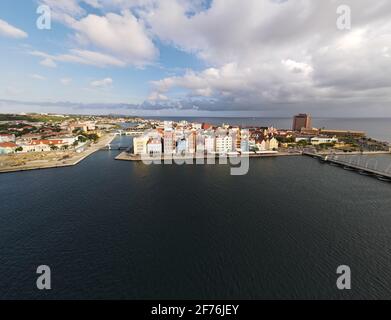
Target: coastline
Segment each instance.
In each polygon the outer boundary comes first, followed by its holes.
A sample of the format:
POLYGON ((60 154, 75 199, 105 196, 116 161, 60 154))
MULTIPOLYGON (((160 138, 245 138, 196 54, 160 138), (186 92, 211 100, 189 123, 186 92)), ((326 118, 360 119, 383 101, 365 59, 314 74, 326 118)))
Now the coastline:
POLYGON ((113 134, 109 134, 100 138, 97 144, 91 145, 88 149, 84 151, 79 154, 77 154, 71 158, 65 160, 55 161, 50 161, 45 164, 37 164, 31 165, 28 164, 20 166, 0 168, 0 174, 16 172, 23 171, 40 170, 45 169, 58 168, 74 166, 78 164, 113 141, 116 136, 113 134))
MULTIPOLYGON (((97 144, 91 146, 83 152, 65 160, 46 160, 49 162, 42 164, 28 164, 20 166, 0 168, 0 174, 24 171, 39 170, 55 168, 60 168, 74 166, 78 164, 96 152, 100 150, 115 139, 116 135, 111 133, 102 137, 97 144)), ((165 161, 165 156, 157 157, 150 157, 143 159, 139 156, 127 153, 128 152, 124 151, 114 158, 115 160, 124 161, 154 161, 158 160, 165 161)), ((277 157, 298 156, 302 156, 304 152, 278 152, 274 153, 250 154, 245 156, 249 158, 264 158, 277 157)), ((185 160, 208 159, 219 159, 219 154, 213 155, 205 155, 199 156, 195 155, 191 156, 176 156, 170 157, 166 160, 185 160)), ((391 151, 369 151, 365 152, 351 152, 347 153, 343 152, 338 152, 334 155, 344 155, 348 156, 361 155, 372 155, 391 154, 391 151)), ((241 157, 241 155, 227 155, 227 158, 234 158, 241 157)), ((318 155, 323 156, 330 154, 326 152, 319 152, 318 155)))
MULTIPOLYGON (((202 155, 195 155, 175 156, 175 155, 167 157, 166 159, 164 155, 157 157, 142 157, 139 155, 130 154, 125 151, 119 154, 114 160, 127 161, 154 161, 158 160, 162 161, 167 160, 185 160, 208 159, 218 159, 220 158, 218 154, 202 155)), ((282 152, 270 153, 250 154, 246 154, 245 157, 252 158, 282 157, 291 156, 301 156, 305 154, 305 152, 298 152, 282 152)), ((336 155, 345 155, 349 156, 358 155, 374 155, 391 154, 391 151, 368 151, 364 152, 352 152, 348 153, 342 152, 333 153, 336 155)), ((227 155, 226 158, 238 158, 242 157, 242 155, 227 155)), ((325 156, 330 153, 324 152, 320 152, 316 155, 321 156, 325 156)))
MULTIPOLYGON (((203 155, 181 156, 173 156, 165 158, 164 155, 160 157, 143 157, 142 159, 140 155, 129 154, 126 151, 119 154, 114 160, 127 161, 151 161, 162 160, 160 161, 169 160, 185 160, 208 159, 218 159, 220 158, 218 154, 212 155, 203 155)), ((275 157, 286 156, 300 156, 303 154, 300 152, 294 152, 290 153, 284 152, 280 152, 276 153, 272 153, 252 154, 247 155, 244 157, 253 158, 275 157)), ((243 157, 240 155, 227 155, 227 158, 238 158, 243 157)))

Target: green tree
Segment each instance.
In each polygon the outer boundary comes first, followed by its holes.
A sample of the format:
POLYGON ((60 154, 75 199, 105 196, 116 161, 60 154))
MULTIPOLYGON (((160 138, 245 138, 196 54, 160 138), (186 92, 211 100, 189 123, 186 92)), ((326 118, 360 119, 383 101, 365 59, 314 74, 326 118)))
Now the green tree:
POLYGON ((78 138, 78 141, 82 143, 86 142, 87 140, 87 139, 84 135, 80 135, 78 138))
POLYGON ((93 141, 96 142, 99 138, 97 134, 89 134, 88 137, 88 139, 93 141))

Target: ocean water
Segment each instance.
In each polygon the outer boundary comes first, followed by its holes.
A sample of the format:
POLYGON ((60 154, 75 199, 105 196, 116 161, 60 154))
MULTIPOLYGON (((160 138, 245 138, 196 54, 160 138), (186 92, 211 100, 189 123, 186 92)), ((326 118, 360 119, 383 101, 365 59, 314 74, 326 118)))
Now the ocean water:
POLYGON ((308 157, 290 157, 250 159, 250 170, 246 176, 230 176, 230 165, 145 165, 141 163, 115 161, 116 152, 99 151, 75 167, 13 173, 0 175, 0 299, 272 299, 391 299, 391 184, 327 165, 308 157), (52 273, 52 291, 43 292, 36 289, 36 267, 44 264, 50 266, 52 273), (336 268, 341 265, 349 265, 352 271, 352 290, 338 291, 336 285, 336 268))

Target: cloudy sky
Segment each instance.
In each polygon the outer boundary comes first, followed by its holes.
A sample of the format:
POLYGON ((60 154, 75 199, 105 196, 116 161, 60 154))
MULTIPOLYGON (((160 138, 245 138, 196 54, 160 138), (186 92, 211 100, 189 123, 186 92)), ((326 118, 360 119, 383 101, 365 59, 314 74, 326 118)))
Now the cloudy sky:
POLYGON ((391 117, 391 0, 381 0, 188 0, 0 0, 0 112, 27 111, 81 113, 116 113, 145 115, 258 116, 289 116, 297 112, 309 112, 316 116, 391 117), (37 7, 47 5, 51 10, 51 30, 42 30, 37 27, 37 7), (342 15, 337 10, 340 5, 348 5, 351 11, 351 29, 340 30, 336 20, 342 15))

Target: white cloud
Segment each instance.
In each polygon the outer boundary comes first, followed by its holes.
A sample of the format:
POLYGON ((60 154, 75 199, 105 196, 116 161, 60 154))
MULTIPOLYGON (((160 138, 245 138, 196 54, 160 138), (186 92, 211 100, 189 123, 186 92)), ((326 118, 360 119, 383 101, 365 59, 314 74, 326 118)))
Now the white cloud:
POLYGON ((113 80, 110 78, 104 78, 106 79, 92 81, 91 84, 90 82, 91 87, 100 88, 105 88, 109 87, 113 84, 113 80))
POLYGON ((130 65, 141 67, 154 62, 159 53, 152 40, 144 24, 144 21, 136 17, 129 8, 143 3, 143 1, 130 1, 118 0, 114 1, 84 0, 41 0, 41 3, 49 5, 52 11, 53 18, 64 24, 75 32, 73 37, 78 47, 73 50, 88 51, 94 51, 103 55, 110 56, 117 60, 122 62, 120 66, 130 65), (100 14, 87 14, 86 10, 80 5, 83 3, 97 9, 103 10, 100 14), (121 9, 121 12, 107 12, 107 8, 116 9, 121 9))
POLYGON ((149 101, 166 101, 170 99, 166 96, 160 93, 155 91, 156 92, 152 92, 148 98, 149 101))
POLYGON ((40 62, 41 65, 47 67, 52 68, 56 68, 57 66, 57 64, 53 61, 54 60, 50 58, 46 58, 41 61, 40 62))
POLYGON ((56 62, 61 62, 76 63, 95 66, 100 67, 107 67, 111 66, 116 67, 122 67, 126 65, 126 63, 112 56, 98 52, 94 51, 76 49, 72 49, 67 52, 68 53, 56 55, 51 55, 47 53, 39 51, 30 51, 30 54, 38 57, 45 58, 39 64, 49 67, 56 67, 56 62))
POLYGON ((348 0, 344 2, 352 8, 353 22, 351 31, 342 31, 337 29, 336 24, 338 3, 334 1, 310 1, 306 0, 288 1, 251 0, 244 1, 228 0, 214 0, 209 7, 189 15, 189 2, 182 0, 158 1, 153 8, 144 12, 143 17, 147 22, 155 36, 167 43, 189 53, 196 55, 211 67, 201 71, 188 70, 185 74, 165 78, 155 82, 153 90, 169 97, 175 101, 190 99, 204 99, 203 108, 230 108, 245 109, 274 108, 295 104, 299 106, 308 103, 315 106, 321 103, 343 104, 352 102, 370 105, 374 101, 388 103, 391 99, 391 68, 387 43, 391 43, 391 1, 380 0, 368 10, 369 0, 348 0))
POLYGON ((46 80, 46 78, 38 74, 31 74, 30 76, 31 78, 37 80, 42 80, 40 81, 45 80, 46 80))
POLYGON ((378 0, 375 5, 368 0, 344 0, 352 9, 352 31, 341 31, 336 27, 338 1, 320 1, 302 0, 288 1, 266 0, 215 0, 210 3, 202 0, 109 0, 44 0, 53 4, 56 17, 72 30, 77 48, 62 54, 52 55, 40 55, 44 60, 40 63, 49 65, 61 62, 72 62, 104 67, 143 66, 155 62, 159 52, 152 41, 157 40, 198 57, 205 65, 204 70, 187 70, 154 82, 148 101, 168 105, 192 108, 195 104, 191 100, 197 100, 197 108, 215 110, 220 108, 243 109, 260 109, 296 105, 334 105, 350 103, 364 106, 374 104, 387 106, 391 99, 391 72, 389 43, 391 43, 391 0, 378 0), (90 6, 96 9, 89 15, 84 8, 90 6))
POLYGON ((90 15, 73 24, 73 28, 77 31, 77 38, 82 41, 93 45, 114 55, 130 64, 141 66, 154 60, 157 55, 157 50, 151 40, 148 36, 142 22, 138 20, 130 11, 126 11, 121 15, 110 13, 105 16, 90 15))
POLYGON ((6 37, 12 37, 10 38, 20 39, 27 38, 28 36, 28 34, 22 30, 15 27, 11 25, 7 22, 1 19, 0 20, 0 35, 2 35, 6 37))
POLYGON ((61 78, 60 81, 63 85, 67 86, 67 85, 71 84, 72 80, 71 78, 61 78))

